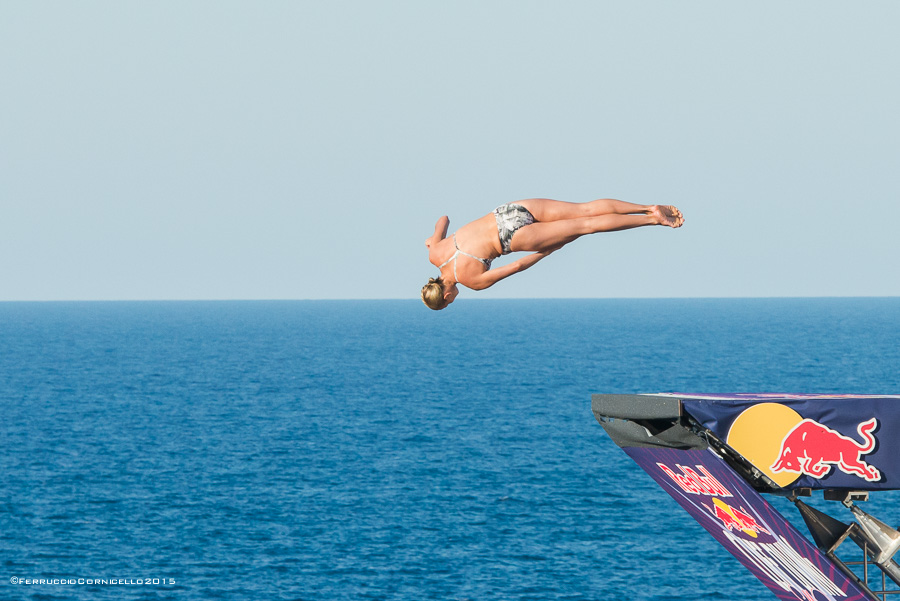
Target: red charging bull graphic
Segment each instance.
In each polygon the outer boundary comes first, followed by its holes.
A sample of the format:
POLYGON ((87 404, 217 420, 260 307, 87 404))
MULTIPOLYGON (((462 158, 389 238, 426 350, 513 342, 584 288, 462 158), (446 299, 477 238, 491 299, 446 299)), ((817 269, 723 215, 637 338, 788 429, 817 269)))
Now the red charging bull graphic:
POLYGON ((776 461, 771 467, 772 473, 784 471, 808 475, 819 480, 831 472, 832 466, 836 466, 845 474, 858 476, 869 482, 879 481, 882 476, 879 470, 865 461, 862 457, 874 451, 877 441, 872 433, 878 426, 877 418, 873 418, 858 425, 857 431, 863 442, 859 442, 813 420, 807 418, 798 423, 783 439, 780 452, 776 461))

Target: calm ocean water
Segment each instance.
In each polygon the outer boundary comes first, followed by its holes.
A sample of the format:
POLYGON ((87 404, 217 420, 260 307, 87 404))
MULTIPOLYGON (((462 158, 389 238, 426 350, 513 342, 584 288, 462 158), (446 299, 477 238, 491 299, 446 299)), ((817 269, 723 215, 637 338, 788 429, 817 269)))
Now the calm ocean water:
MULTIPOLYGON (((900 299, 662 300, 578 300, 484 301, 462 299, 447 311, 434 314, 417 301, 89 303, 0 303, 0 405, 3 421, 0 599, 119 599, 439 600, 775 599, 608 439, 590 412, 591 392, 900 392, 900 299), (126 584, 10 584, 11 579, 122 579, 126 584)), ((891 491, 864 507, 894 526, 900 521, 900 497, 891 491)), ((773 503, 800 524, 791 506, 775 498, 773 503)))

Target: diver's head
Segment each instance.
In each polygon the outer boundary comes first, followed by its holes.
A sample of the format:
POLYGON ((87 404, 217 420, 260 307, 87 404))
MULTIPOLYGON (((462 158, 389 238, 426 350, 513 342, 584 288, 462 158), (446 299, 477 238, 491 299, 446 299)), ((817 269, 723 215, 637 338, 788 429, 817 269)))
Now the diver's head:
POLYGON ((452 303, 455 299, 459 292, 458 288, 455 282, 449 285, 440 277, 436 278, 430 278, 427 284, 423 286, 421 295, 424 303, 430 308, 434 310, 440 310, 452 303))

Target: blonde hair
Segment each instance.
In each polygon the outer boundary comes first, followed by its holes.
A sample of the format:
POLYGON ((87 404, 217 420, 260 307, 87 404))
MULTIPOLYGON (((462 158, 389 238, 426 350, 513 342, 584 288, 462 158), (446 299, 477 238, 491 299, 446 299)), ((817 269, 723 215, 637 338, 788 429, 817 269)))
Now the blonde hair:
POLYGON ((441 277, 436 278, 429 278, 428 282, 422 289, 421 296, 425 305, 434 310, 440 310, 446 307, 448 303, 444 297, 444 283, 441 277))

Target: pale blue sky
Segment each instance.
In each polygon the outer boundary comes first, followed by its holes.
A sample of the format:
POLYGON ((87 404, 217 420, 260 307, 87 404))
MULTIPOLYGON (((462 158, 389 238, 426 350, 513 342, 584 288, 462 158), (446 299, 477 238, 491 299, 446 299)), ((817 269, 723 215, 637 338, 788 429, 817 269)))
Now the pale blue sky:
POLYGON ((414 298, 433 269, 422 245, 440 214, 450 215, 451 230, 505 202, 535 196, 581 201, 601 197, 679 205, 688 221, 680 231, 657 228, 585 237, 526 272, 479 293, 464 291, 461 298, 560 297, 900 295, 895 231, 900 205, 900 2, 547 1, 407 2, 2 2, 0 14, 0 300, 121 299, 414 298))

